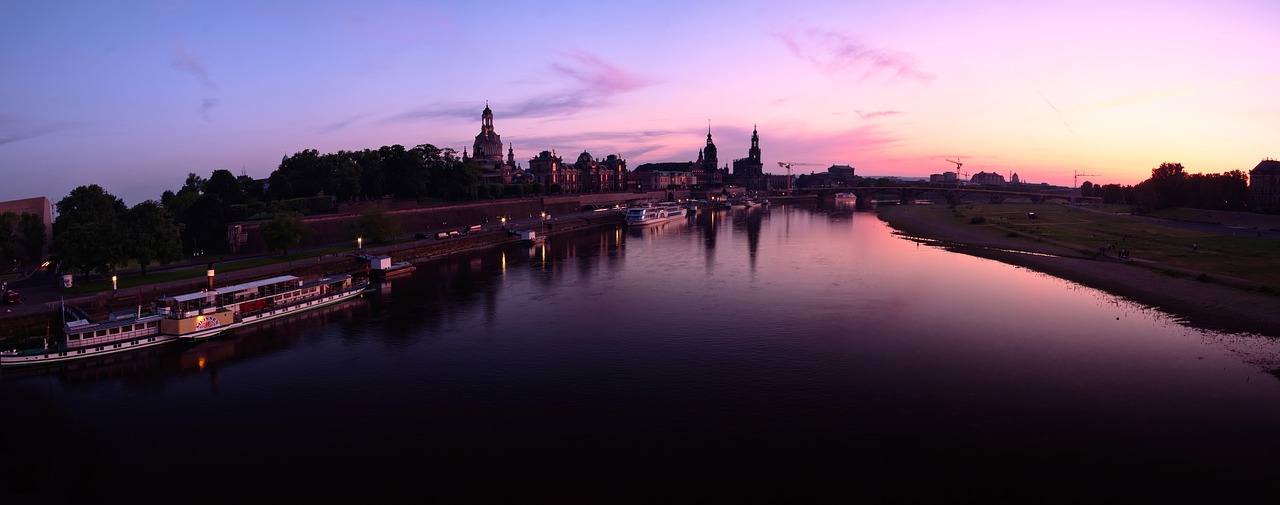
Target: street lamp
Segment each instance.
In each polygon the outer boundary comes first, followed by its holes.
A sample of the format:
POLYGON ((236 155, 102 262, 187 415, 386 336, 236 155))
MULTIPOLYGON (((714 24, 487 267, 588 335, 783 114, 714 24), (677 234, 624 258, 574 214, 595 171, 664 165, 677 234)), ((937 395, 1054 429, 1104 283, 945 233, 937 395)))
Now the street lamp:
POLYGON ((113 292, 113 296, 115 296, 117 291, 117 279, 118 281, 117 275, 112 275, 111 279, 112 283, 113 292))
POLYGON ((357 241, 358 249, 362 249, 362 237, 357 237, 357 241))

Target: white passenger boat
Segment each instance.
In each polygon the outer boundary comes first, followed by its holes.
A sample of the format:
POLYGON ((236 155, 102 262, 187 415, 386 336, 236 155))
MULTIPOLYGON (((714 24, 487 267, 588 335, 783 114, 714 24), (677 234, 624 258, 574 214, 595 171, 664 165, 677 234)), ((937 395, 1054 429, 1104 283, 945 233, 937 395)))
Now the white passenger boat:
POLYGON ((367 281, 343 275, 306 279, 293 276, 282 276, 210 290, 157 299, 146 313, 141 307, 135 310, 112 314, 105 320, 100 322, 78 319, 65 323, 62 336, 38 348, 0 351, 0 366, 29 365, 60 362, 144 348, 182 340, 198 340, 216 336, 236 327, 245 326, 340 302, 358 296, 367 286, 367 281))
POLYGON ((63 336, 50 343, 47 338, 44 347, 29 349, 0 351, 0 366, 53 363, 116 353, 155 346, 175 341, 177 337, 160 334, 160 322, 166 316, 152 312, 143 313, 140 307, 136 310, 113 313, 105 320, 95 323, 83 318, 66 322, 63 327, 63 336))
POLYGON ((219 335, 231 329, 285 316, 294 313, 333 304, 359 295, 367 286, 365 281, 357 281, 350 275, 343 275, 306 279, 289 275, 276 277, 210 290, 157 300, 157 311, 168 316, 161 321, 161 335, 172 335, 181 340, 199 340, 219 335))
POLYGON ((664 203, 641 207, 630 207, 624 219, 625 225, 638 227, 647 226, 678 220, 687 216, 687 209, 680 205, 673 203, 664 203))

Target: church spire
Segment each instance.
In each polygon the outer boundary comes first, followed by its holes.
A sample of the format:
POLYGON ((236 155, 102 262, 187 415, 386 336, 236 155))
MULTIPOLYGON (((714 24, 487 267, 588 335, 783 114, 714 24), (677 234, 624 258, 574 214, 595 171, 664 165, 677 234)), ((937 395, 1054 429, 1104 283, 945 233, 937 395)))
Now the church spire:
POLYGON ((759 146, 759 139, 756 125, 753 125, 753 133, 751 139, 751 146, 749 150, 748 157, 753 160, 758 162, 761 158, 761 154, 759 146))

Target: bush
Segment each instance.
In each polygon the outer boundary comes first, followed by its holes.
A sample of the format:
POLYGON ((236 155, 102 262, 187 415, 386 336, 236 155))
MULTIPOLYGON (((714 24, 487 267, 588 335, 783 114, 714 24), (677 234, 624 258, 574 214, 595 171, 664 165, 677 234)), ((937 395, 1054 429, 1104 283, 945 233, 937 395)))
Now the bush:
POLYGON ((970 223, 973 224, 985 224, 986 220, 984 216, 975 216, 970 219, 970 223))

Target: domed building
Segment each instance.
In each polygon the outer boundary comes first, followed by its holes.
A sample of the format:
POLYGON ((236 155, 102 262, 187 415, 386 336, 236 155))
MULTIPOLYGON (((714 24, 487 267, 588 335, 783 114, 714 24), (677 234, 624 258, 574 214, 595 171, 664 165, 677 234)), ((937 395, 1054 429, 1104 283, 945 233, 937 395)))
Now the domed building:
POLYGON ((553 185, 558 185, 559 191, 566 193, 621 191, 627 188, 627 179, 626 160, 613 153, 602 160, 594 159, 585 149, 572 165, 565 165, 562 158, 553 151, 541 151, 538 156, 530 159, 528 174, 535 182, 543 184, 550 191, 553 185))
POLYGON ((1249 208, 1254 211, 1280 211, 1280 161, 1268 158, 1263 160, 1249 172, 1249 208))
POLYGON ((512 182, 513 177, 519 175, 520 169, 515 165, 513 147, 508 147, 505 161, 503 157, 503 145, 500 135, 496 133, 493 123, 493 113, 487 102, 482 114, 481 132, 475 137, 470 158, 464 148, 463 161, 474 160, 479 166, 484 183, 495 183, 508 184, 512 182))

